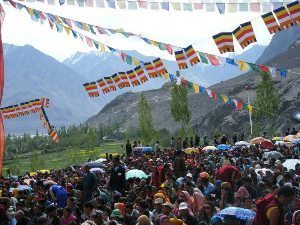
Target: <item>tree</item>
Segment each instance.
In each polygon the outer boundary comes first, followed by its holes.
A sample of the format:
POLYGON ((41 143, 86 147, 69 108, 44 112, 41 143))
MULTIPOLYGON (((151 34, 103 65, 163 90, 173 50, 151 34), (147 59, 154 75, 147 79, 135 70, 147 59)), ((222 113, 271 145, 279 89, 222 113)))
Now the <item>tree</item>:
POLYGON ((142 92, 138 106, 139 126, 139 135, 144 144, 148 144, 155 138, 156 134, 156 132, 153 125, 152 119, 151 108, 146 99, 145 95, 142 92))
POLYGON ((97 152, 95 151, 96 145, 96 137, 94 129, 90 128, 87 129, 86 147, 88 154, 88 155, 90 159, 94 159, 97 155, 96 154, 97 152))
POLYGON ((45 164, 44 163, 43 159, 41 157, 41 153, 36 150, 34 150, 31 152, 30 163, 30 167, 31 171, 34 171, 32 172, 42 169, 44 169, 45 164))
POLYGON ((20 171, 21 173, 20 169, 21 163, 20 165, 19 154, 17 150, 16 150, 15 154, 14 154, 12 163, 10 168, 11 174, 16 175, 20 175, 20 171))
POLYGON ((183 134, 186 136, 189 129, 190 122, 191 118, 191 111, 189 108, 188 96, 187 89, 182 85, 173 84, 173 86, 171 89, 171 97, 170 106, 171 114, 175 121, 179 123, 181 123, 181 129, 183 130, 183 134))
POLYGON ((272 120, 274 117, 278 112, 280 108, 280 96, 273 83, 271 77, 268 73, 262 71, 261 75, 262 79, 256 90, 256 98, 253 105, 253 114, 254 122, 259 124, 256 126, 260 126, 260 124, 263 120, 267 120, 267 121, 270 125, 270 129, 272 129, 272 120))

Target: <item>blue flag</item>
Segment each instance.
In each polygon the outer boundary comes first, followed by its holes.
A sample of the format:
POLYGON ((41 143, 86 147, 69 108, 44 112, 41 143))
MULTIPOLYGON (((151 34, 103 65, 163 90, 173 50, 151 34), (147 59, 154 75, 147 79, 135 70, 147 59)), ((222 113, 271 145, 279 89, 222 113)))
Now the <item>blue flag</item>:
POLYGON ((202 93, 206 93, 206 89, 204 87, 200 86, 199 87, 199 92, 202 93))
POLYGON ((217 8, 220 14, 224 14, 225 12, 225 3, 216 3, 217 8))
POLYGON ((281 77, 286 77, 287 75, 287 71, 286 70, 278 69, 280 73, 281 77))
POLYGON ((164 11, 165 10, 169 11, 169 2, 161 2, 161 7, 164 11))
POLYGON ((115 1, 113 0, 107 0, 107 4, 109 8, 116 8, 115 1))
POLYGON ((65 4, 65 0, 59 0, 59 4, 61 5, 65 4))
POLYGON ((233 60, 235 59, 227 58, 226 59, 226 63, 236 66, 238 66, 238 64, 233 60))

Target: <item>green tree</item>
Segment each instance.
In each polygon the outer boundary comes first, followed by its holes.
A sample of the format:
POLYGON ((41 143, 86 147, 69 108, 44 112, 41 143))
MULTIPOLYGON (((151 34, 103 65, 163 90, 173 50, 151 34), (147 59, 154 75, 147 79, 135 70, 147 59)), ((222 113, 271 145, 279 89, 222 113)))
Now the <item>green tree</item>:
POLYGON ((90 159, 94 159, 97 155, 96 154, 96 149, 95 151, 96 145, 96 141, 97 143, 96 136, 94 129, 90 128, 88 128, 87 131, 86 144, 86 148, 88 155, 88 156, 90 159))
POLYGON ((139 127, 139 135, 141 139, 144 144, 149 144, 156 136, 156 131, 154 128, 152 119, 151 108, 146 99, 145 95, 142 92, 138 105, 139 127))
POLYGON ((181 124, 181 129, 186 137, 187 134, 190 129, 191 111, 189 107, 188 97, 188 93, 186 88, 182 85, 173 84, 173 86, 171 89, 171 97, 170 106, 171 114, 175 121, 181 124))
POLYGON ((36 150, 34 150, 31 152, 30 161, 30 167, 31 171, 36 171, 42 169, 44 169, 45 165, 40 152, 36 150))
POLYGON ((20 171, 21 173, 20 168, 21 164, 19 158, 19 154, 17 150, 16 151, 13 157, 12 163, 10 169, 11 173, 14 175, 20 175, 20 171))
POLYGON ((272 81, 271 76, 267 73, 262 71, 261 75, 262 79, 256 90, 256 98, 253 105, 253 113, 254 123, 260 123, 264 120, 266 120, 270 126, 270 129, 273 130, 272 128, 273 124, 272 124, 274 116, 277 114, 280 108, 280 98, 279 94, 272 81))

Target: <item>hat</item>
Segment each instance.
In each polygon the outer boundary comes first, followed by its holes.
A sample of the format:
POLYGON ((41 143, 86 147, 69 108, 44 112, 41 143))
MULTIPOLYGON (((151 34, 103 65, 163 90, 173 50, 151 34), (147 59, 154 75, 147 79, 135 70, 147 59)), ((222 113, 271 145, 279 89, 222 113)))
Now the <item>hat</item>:
POLYGON ((100 210, 93 210, 92 214, 90 215, 93 217, 102 217, 103 216, 103 212, 100 210))
POLYGON ((181 204, 180 202, 179 209, 180 210, 188 209, 188 207, 187 203, 183 202, 181 204))
POLYGON ((164 206, 171 208, 169 209, 173 209, 173 205, 171 203, 167 202, 161 205, 164 206))
POLYGON ((200 178, 208 178, 209 176, 210 175, 206 172, 202 172, 198 175, 200 175, 200 178))
POLYGON ((113 218, 117 218, 115 217, 122 218, 123 218, 121 211, 118 209, 114 209, 111 214, 110 217, 113 218))
POLYGON ((230 189, 231 188, 231 184, 228 182, 222 182, 221 185, 221 189, 230 189))
POLYGON ((161 198, 157 198, 154 202, 154 204, 163 204, 164 202, 165 201, 161 198))
POLYGON ((193 175, 191 173, 187 173, 186 177, 191 177, 192 179, 193 175))

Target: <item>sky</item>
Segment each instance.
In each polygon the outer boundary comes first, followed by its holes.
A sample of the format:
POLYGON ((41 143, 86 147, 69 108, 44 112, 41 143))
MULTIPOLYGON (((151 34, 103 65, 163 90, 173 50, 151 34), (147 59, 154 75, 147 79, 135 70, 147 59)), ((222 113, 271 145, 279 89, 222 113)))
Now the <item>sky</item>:
MULTIPOLYGON (((81 7, 64 5, 50 5, 38 2, 32 3, 24 2, 28 6, 43 11, 99 26, 114 29, 122 28, 126 31, 135 33, 154 40, 182 47, 192 44, 196 50, 216 54, 220 54, 211 36, 220 32, 233 31, 239 24, 252 20, 255 34, 260 45, 267 45, 270 41, 272 36, 268 32, 263 22, 259 16, 263 13, 226 13, 221 15, 217 12, 207 12, 197 11, 191 12, 157 11, 145 10, 141 9, 135 10, 123 10, 81 7)), ((86 44, 69 36, 65 33, 57 33, 56 30, 51 30, 48 24, 43 24, 32 21, 25 8, 20 11, 8 5, 4 4, 4 8, 6 15, 2 31, 3 38, 3 42, 16 45, 24 45, 28 44, 53 57, 60 61, 62 61, 77 52, 88 52, 95 49, 89 48, 86 44)), ((126 38, 118 33, 110 36, 104 35, 90 36, 95 39, 118 49, 127 50, 136 50, 143 54, 157 56, 167 59, 176 60, 165 52, 161 51, 154 46, 148 45, 141 40, 135 37, 126 38)), ((243 52, 236 42, 235 46, 237 54, 243 52)))

